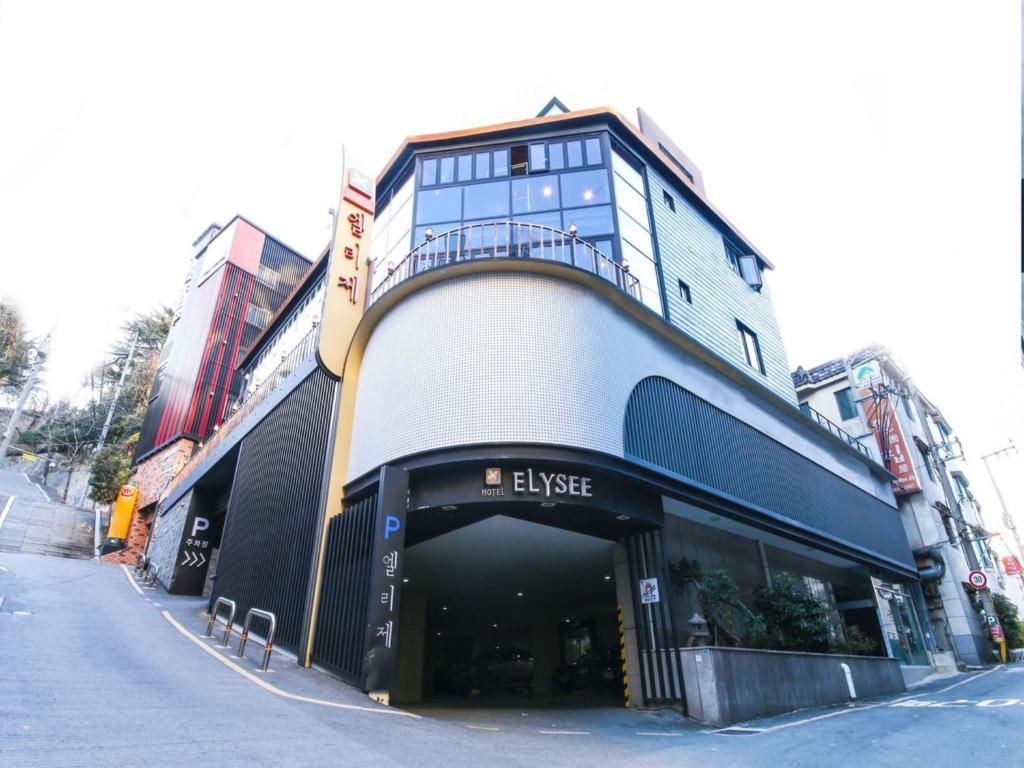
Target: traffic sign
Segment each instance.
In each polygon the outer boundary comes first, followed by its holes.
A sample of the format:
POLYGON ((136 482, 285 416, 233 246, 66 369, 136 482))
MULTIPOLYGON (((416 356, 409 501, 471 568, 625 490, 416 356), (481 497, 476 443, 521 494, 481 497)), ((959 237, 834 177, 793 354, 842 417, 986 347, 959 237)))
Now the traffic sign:
POLYGON ((985 573, 979 570, 975 570, 970 572, 968 579, 969 584, 975 589, 980 591, 986 588, 988 584, 987 577, 985 573))

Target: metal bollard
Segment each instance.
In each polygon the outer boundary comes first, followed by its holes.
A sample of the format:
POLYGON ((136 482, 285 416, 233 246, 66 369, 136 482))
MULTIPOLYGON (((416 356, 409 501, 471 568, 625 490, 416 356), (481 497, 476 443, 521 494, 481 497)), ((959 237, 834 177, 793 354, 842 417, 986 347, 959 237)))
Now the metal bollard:
POLYGON ((235 601, 222 597, 218 597, 210 614, 205 637, 212 637, 212 632, 217 616, 220 605, 226 605, 229 609, 225 630, 221 647, 228 647, 230 634, 233 627, 233 622, 237 608, 235 601))
POLYGON ((260 667, 261 671, 268 671, 273 645, 273 640, 276 629, 276 617, 272 612, 251 608, 246 615, 237 655, 239 659, 243 658, 251 624, 253 617, 266 619, 270 623, 264 648, 264 655, 260 667))

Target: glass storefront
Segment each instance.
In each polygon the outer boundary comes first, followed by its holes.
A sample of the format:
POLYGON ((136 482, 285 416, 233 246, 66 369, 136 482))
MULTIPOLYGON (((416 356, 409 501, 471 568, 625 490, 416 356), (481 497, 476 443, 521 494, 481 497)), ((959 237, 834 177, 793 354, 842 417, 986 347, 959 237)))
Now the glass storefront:
POLYGON ((928 665, 929 661, 920 625, 913 603, 912 593, 909 583, 897 581, 884 581, 872 576, 872 581, 883 629, 891 653, 902 665, 928 665))

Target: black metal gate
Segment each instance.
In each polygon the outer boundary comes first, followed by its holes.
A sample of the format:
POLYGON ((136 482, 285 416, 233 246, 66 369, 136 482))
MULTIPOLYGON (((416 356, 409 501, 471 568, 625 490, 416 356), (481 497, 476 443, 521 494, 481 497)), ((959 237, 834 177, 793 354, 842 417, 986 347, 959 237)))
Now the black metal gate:
POLYGON ((671 587, 668 576, 668 566, 662 541, 661 528, 632 535, 625 540, 629 560, 643 700, 645 704, 680 704, 685 708, 685 696, 680 648, 680 632, 671 606, 671 587), (657 602, 644 604, 641 598, 640 583, 646 579, 657 579, 659 598, 657 602))
POLYGON ((323 574, 312 654, 313 661, 329 669, 353 685, 363 687, 363 662, 365 649, 368 596, 371 580, 375 522, 377 518, 377 492, 346 505, 344 512, 329 521, 325 548, 323 574))

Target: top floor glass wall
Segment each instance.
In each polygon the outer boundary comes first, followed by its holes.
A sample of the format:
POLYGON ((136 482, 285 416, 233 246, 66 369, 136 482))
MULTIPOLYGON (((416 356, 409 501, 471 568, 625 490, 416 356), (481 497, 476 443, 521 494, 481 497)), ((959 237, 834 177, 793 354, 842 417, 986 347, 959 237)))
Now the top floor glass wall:
POLYGON ((395 186, 396 192, 379 202, 373 245, 374 273, 370 288, 373 292, 409 251, 427 242, 428 229, 435 236, 458 227, 509 221, 540 225, 567 232, 575 230, 576 236, 628 269, 640 281, 642 301, 661 315, 662 309, 642 165, 613 152, 608 133, 594 133, 420 155, 408 180, 395 186))

